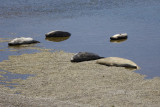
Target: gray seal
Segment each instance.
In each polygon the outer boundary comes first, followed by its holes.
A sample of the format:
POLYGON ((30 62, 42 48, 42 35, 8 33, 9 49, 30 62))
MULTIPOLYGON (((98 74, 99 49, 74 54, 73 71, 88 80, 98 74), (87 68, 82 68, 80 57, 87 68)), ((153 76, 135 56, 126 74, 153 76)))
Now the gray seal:
POLYGON ((47 37, 70 37, 71 35, 69 32, 56 30, 57 31, 52 31, 44 35, 47 37))
POLYGON ((25 44, 30 44, 35 43, 39 43, 41 42, 31 39, 33 38, 27 37, 29 38, 21 37, 20 38, 16 38, 12 40, 8 43, 9 46, 13 46, 25 44))
POLYGON ((85 61, 96 60, 104 57, 100 57, 99 55, 93 53, 87 52, 80 52, 76 54, 71 58, 71 62, 80 62, 85 61))
POLYGON ((116 40, 127 39, 128 38, 128 34, 127 33, 124 33, 120 34, 116 34, 111 37, 110 36, 110 40, 116 40))
POLYGON ((137 64, 132 61, 128 59, 117 57, 106 57, 108 58, 104 58, 97 60, 97 62, 96 63, 109 66, 114 66, 121 67, 132 68, 139 69, 140 68, 137 64))

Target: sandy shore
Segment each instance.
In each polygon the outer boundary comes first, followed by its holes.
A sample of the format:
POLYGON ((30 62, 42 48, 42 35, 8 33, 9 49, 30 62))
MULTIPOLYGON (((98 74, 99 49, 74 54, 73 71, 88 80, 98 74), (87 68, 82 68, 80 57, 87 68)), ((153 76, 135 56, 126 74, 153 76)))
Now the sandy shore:
POLYGON ((34 74, 36 75, 25 80, 16 79, 11 82, 15 83, 19 83, 16 87, 11 89, 0 84, 0 107, 30 107, 28 106, 37 107, 52 107, 61 106, 75 107, 79 106, 86 107, 86 106, 93 107, 139 107, 158 107, 160 104, 160 78, 156 78, 148 80, 144 80, 144 76, 134 72, 134 70, 128 69, 121 67, 110 67, 102 65, 96 64, 95 61, 91 61, 78 63, 71 63, 70 59, 73 55, 73 53, 68 53, 61 51, 56 52, 43 52, 31 54, 25 54, 18 56, 10 56, 9 59, 2 62, 0 62, 0 69, 8 71, 13 73, 28 74, 34 74))

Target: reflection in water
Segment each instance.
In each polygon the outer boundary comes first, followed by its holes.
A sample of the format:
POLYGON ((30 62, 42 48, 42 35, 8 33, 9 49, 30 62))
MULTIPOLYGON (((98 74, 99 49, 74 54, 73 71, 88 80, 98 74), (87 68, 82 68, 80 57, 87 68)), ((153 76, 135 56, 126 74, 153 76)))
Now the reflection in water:
POLYGON ((56 42, 59 42, 69 39, 69 37, 46 37, 45 40, 56 42))
POLYGON ((128 39, 122 39, 120 40, 110 40, 110 42, 115 43, 120 43, 126 41, 128 39))
POLYGON ((12 46, 8 46, 8 48, 15 49, 28 49, 28 47, 34 47, 36 43, 32 44, 28 44, 18 45, 12 46))

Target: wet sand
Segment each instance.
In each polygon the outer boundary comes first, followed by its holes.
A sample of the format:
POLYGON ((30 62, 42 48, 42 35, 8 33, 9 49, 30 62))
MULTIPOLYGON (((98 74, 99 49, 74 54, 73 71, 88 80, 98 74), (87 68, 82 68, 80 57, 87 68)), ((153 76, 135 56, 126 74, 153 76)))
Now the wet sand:
POLYGON ((28 74, 35 74, 35 76, 30 77, 25 80, 17 79, 13 80, 12 83, 19 83, 15 87, 11 89, 0 84, 0 106, 7 107, 26 107, 30 106, 35 107, 47 107, 64 106, 73 107, 80 106, 84 107, 88 106, 103 107, 143 107, 141 106, 150 107, 158 107, 160 104, 160 78, 144 79, 145 76, 134 72, 134 69, 128 69, 121 67, 110 67, 102 65, 96 64, 95 61, 90 61, 78 63, 71 63, 70 58, 75 54, 71 53, 67 53, 62 51, 58 51, 54 52, 45 51, 39 53, 29 54, 25 54, 18 56, 10 56, 8 60, 0 61, 0 69, 8 71, 13 73, 28 74))

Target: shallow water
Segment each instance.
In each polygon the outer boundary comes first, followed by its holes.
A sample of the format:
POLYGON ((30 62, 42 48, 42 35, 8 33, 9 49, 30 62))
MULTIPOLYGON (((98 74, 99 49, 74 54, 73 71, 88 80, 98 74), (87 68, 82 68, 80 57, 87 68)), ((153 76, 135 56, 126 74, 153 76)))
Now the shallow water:
MULTIPOLYGON (((141 74, 147 75, 147 78, 152 78, 160 75, 160 36, 159 38, 160 30, 160 13, 159 15, 160 7, 160 0, 94 0, 83 0, 79 1, 71 0, 44 0, 13 0, 6 0, 0 4, 0 38, 9 38, 10 40, 16 37, 31 37, 41 42, 42 43, 34 45, 34 47, 37 47, 50 49, 63 50, 67 52, 75 52, 86 51, 96 53, 100 55, 100 56, 109 57, 113 56, 126 58, 131 60, 137 63, 141 68, 140 70, 134 71, 141 74), (70 32, 72 34, 70 38, 64 40, 59 42, 45 39, 45 33, 52 31, 53 30, 62 30, 70 32), (117 43, 113 42, 110 42, 110 36, 118 33, 128 33, 128 39, 125 41, 117 43)), ((19 55, 25 53, 32 53, 38 51, 31 49, 15 48, 11 48, 7 46, 7 42, 1 42, 0 45, 0 54, 0 61, 5 60, 11 55, 19 55), (17 51, 10 51, 15 50, 17 51)))
POLYGON ((23 80, 28 78, 29 76, 33 76, 35 75, 27 74, 20 74, 12 73, 7 71, 1 71, 0 69, 0 71, 1 76, 3 77, 0 77, 0 84, 4 84, 6 86, 10 88, 13 88, 19 84, 15 83, 12 83, 12 80, 15 79, 23 79, 23 80), (1 75, 2 72, 4 73, 2 74, 1 75))

